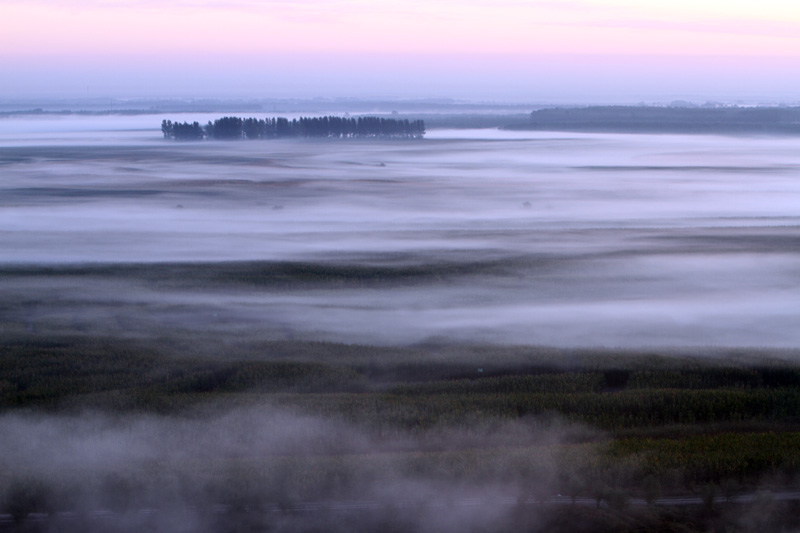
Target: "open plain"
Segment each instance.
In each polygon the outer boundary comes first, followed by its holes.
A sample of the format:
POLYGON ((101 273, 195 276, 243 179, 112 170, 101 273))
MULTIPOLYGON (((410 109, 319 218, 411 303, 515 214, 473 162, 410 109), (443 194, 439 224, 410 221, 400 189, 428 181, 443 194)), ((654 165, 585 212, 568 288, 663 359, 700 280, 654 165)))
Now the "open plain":
POLYGON ((590 134, 485 130, 430 130, 424 140, 176 142, 159 138, 160 116, 6 117, 0 123, 0 495, 8 527, 37 528, 36 512, 51 516, 43 523, 77 531, 103 528, 210 531, 247 527, 277 530, 312 529, 323 514, 330 530, 551 530, 562 527, 655 528, 674 521, 701 530, 717 523, 747 531, 768 508, 788 524, 797 504, 768 497, 793 491, 800 471, 800 283, 800 149, 791 137, 590 134), (696 514, 642 505, 668 496, 703 501, 696 514), (598 502, 566 517, 543 502, 559 497, 598 502), (368 503, 342 512, 344 501, 368 503), (646 512, 625 504, 635 497, 646 512))

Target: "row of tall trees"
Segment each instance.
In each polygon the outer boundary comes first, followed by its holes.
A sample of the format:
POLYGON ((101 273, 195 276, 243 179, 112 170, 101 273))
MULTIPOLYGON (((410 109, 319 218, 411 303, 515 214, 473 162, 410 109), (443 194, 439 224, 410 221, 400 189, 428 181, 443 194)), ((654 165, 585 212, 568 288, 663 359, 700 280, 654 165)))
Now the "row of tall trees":
POLYGON ((202 126, 197 122, 190 123, 186 122, 182 123, 163 120, 160 126, 165 139, 188 140, 198 140, 206 138, 224 140, 293 138, 364 138, 387 139, 421 139, 425 133, 424 120, 392 119, 377 117, 366 117, 350 118, 331 116, 322 117, 303 117, 291 120, 282 117, 261 119, 252 118, 224 117, 202 126))
POLYGON ((161 128, 165 138, 171 138, 183 140, 198 140, 202 139, 207 135, 198 122, 189 123, 187 122, 181 123, 164 120, 161 128))

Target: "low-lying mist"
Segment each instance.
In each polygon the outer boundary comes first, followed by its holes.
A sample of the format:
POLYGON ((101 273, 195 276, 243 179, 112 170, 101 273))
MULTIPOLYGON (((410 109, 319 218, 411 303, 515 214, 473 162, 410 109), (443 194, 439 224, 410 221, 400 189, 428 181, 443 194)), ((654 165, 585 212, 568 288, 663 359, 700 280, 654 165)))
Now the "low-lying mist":
MULTIPOLYGON (((139 334, 176 327, 289 339, 313 339, 376 344, 407 344, 440 337, 461 341, 576 346, 713 345, 795 347, 800 339, 796 318, 798 254, 798 154, 794 140, 786 138, 621 135, 433 130, 423 142, 314 142, 292 141, 178 143, 160 140, 155 130, 110 131, 107 117, 61 120, 54 134, 30 126, 24 140, 0 148, 3 176, 0 212, 2 259, 0 322, 7 331, 44 332, 71 330, 139 334)), ((145 117, 133 117, 127 127, 141 128, 145 117)))
MULTIPOLYGON (((446 428, 415 436, 412 432, 386 437, 343 422, 263 406, 238 408, 214 413, 196 413, 191 417, 82 414, 71 417, 26 413, 0 416, 0 482, 4 512, 50 512, 53 524, 67 531, 108 527, 115 530, 196 531, 228 530, 249 515, 278 530, 282 521, 296 528, 310 511, 309 520, 319 520, 317 514, 330 513, 325 520, 347 517, 347 512, 358 512, 361 526, 369 528, 365 516, 416 531, 454 531, 499 525, 514 510, 512 503, 555 491, 560 443, 592 434, 578 428, 551 424, 545 430, 532 423, 496 421, 490 430, 446 428), (476 450, 459 455, 458 450, 476 450)), ((348 530, 334 522, 326 524, 326 531, 348 530)))
MULTIPOLYGON (((783 476, 773 486, 794 488, 797 471, 797 362, 800 249, 800 153, 793 138, 591 134, 432 130, 424 141, 334 141, 170 142, 159 138, 160 117, 10 118, 0 126, 0 325, 5 374, 0 373, 0 529, 79 531, 455 531, 568 530, 590 508, 585 530, 598 530, 597 517, 623 522, 626 494, 646 499, 662 490, 700 503, 698 484, 715 491, 738 480, 753 490, 765 475, 783 476)), ((757 501, 751 516, 766 516, 771 504, 757 501)), ((755 524, 745 509, 732 523, 755 524)), ((697 531, 714 528, 709 510, 697 531)))

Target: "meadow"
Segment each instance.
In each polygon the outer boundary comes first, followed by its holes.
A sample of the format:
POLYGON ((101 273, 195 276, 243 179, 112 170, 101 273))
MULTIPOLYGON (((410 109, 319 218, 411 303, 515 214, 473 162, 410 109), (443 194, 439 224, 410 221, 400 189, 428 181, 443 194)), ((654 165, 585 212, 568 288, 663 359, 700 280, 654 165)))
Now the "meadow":
MULTIPOLYGON (((366 502, 365 514, 381 522, 387 509, 450 504, 454 527, 477 520, 458 506, 474 498, 487 513, 475 530, 487 531, 517 519, 534 531, 562 507, 578 505, 619 526, 622 515, 662 527, 669 497, 692 496, 708 503, 693 505, 697 526, 737 519, 747 505, 731 503, 737 496, 794 490, 800 469, 800 371, 795 352, 754 353, 743 349, 696 354, 451 344, 383 347, 304 341, 224 341, 225 359, 194 352, 190 346, 199 340, 215 345, 214 339, 169 337, 158 342, 72 334, 48 337, 21 335, 4 338, 0 393, 5 441, 3 456, 4 511, 20 519, 23 512, 49 512, 56 516, 82 509, 112 509, 132 529, 143 525, 133 512, 146 508, 190 508, 194 526, 215 529, 219 524, 198 512, 206 505, 226 506, 224 517, 275 525, 275 510, 282 521, 306 502, 366 502)), ((433 525, 423 522, 405 526, 423 530, 433 525)), ((91 527, 102 527, 102 521, 86 519, 91 527)), ((62 528, 77 525, 62 517, 62 528)))
POLYGON ((431 129, 425 140, 373 141, 167 142, 140 117, 57 117, 7 118, 0 128, 1 208, 0 325, 0 530, 163 531, 308 530, 489 531, 708 530, 750 531, 768 521, 774 529, 797 527, 797 478, 800 468, 800 363, 796 309, 798 152, 792 138, 578 134, 431 129))

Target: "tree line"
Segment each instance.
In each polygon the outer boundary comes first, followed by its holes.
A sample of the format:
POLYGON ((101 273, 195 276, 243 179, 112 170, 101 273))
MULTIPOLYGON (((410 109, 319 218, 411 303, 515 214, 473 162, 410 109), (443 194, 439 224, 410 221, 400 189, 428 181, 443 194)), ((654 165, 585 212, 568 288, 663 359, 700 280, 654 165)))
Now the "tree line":
POLYGON ((585 107, 537 109, 531 112, 528 123, 508 124, 505 129, 534 130, 639 133, 743 133, 800 134, 800 107, 719 107, 715 108, 695 107, 621 106, 589 106, 585 107))
POLYGON ((223 117, 203 126, 196 122, 174 122, 166 119, 162 121, 161 130, 165 139, 188 140, 216 139, 221 140, 298 138, 330 138, 419 139, 425 135, 425 125, 423 120, 391 119, 376 117, 366 117, 350 118, 331 116, 322 117, 303 117, 291 120, 281 117, 264 119, 232 117, 223 117))

